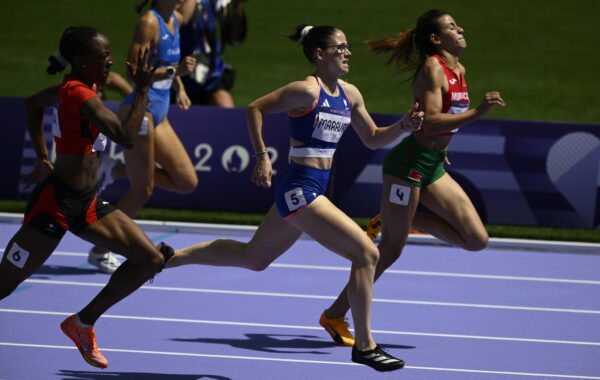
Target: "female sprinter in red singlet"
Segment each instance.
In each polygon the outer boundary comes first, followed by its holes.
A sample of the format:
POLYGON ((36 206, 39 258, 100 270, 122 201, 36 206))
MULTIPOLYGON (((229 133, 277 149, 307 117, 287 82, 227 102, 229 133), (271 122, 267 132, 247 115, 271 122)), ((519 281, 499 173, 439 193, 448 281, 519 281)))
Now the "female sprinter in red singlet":
MULTIPOLYGON (((146 235, 127 215, 99 197, 97 191, 99 156, 106 145, 106 137, 130 150, 143 120, 148 90, 157 67, 148 64, 148 49, 139 49, 135 66, 127 63, 130 74, 138 88, 132 107, 122 121, 102 103, 95 88, 106 83, 113 62, 110 53, 111 46, 107 38, 96 29, 89 27, 71 27, 64 30, 59 49, 51 58, 48 73, 55 74, 69 63, 73 71, 65 76, 59 89, 53 114, 53 132, 56 145, 56 161, 51 165, 45 149, 36 149, 39 164, 51 168, 50 174, 34 188, 28 204, 22 226, 9 242, 0 263, 0 299, 5 298, 42 265, 55 249, 67 230, 87 241, 106 247, 128 259, 113 274, 108 283, 87 306, 61 323, 61 329, 74 342, 84 359, 93 366, 105 368, 109 363, 97 347, 93 325, 106 310, 130 294, 161 270, 171 251, 164 244, 158 250, 146 235)), ((40 129, 32 133, 32 140, 43 138, 42 124, 38 123, 40 129)))
MULTIPOLYGON (((381 203, 381 215, 370 222, 368 232, 372 239, 378 234, 377 228, 381 228, 380 257, 375 274, 375 280, 399 258, 406 243, 411 225, 452 244, 471 251, 479 251, 487 246, 488 234, 471 201, 463 190, 444 169, 449 142, 458 129, 487 114, 493 107, 506 105, 498 92, 487 92, 478 107, 471 108, 465 77, 465 68, 459 61, 459 56, 467 46, 463 30, 448 13, 438 10, 430 10, 419 17, 416 27, 399 33, 398 37, 368 42, 370 50, 377 54, 390 54, 389 63, 395 63, 401 71, 412 72, 413 94, 425 115, 423 127, 404 139, 387 154, 383 168, 383 193, 381 203), (416 212, 419 202, 429 209, 434 215, 416 212)), ((324 313, 321 319, 322 326, 337 326, 333 335, 352 338, 344 317, 349 307, 345 288, 336 300, 324 313)))

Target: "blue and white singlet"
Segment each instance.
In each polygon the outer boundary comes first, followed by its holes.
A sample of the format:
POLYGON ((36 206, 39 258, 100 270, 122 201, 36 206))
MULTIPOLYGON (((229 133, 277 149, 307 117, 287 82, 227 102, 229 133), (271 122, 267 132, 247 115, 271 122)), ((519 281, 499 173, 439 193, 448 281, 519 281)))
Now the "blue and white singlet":
POLYGON ((312 109, 300 115, 288 116, 291 132, 291 137, 303 143, 302 145, 290 147, 290 157, 332 157, 338 145, 340 138, 350 124, 351 120, 351 104, 341 85, 338 82, 338 90, 339 94, 336 98, 326 93, 321 85, 320 90, 319 98, 312 109))
MULTIPOLYGON (((173 34, 168 28, 167 25, 159 13, 154 9, 149 10, 155 16, 159 24, 159 34, 158 43, 155 49, 156 59, 162 59, 159 67, 178 66, 180 59, 180 48, 179 25, 175 12, 171 16, 174 20, 174 30, 173 34)), ((146 110, 152 114, 155 127, 167 116, 170 102, 170 90, 173 80, 168 78, 162 80, 153 82, 151 87, 148 92, 148 101, 146 110)), ((121 104, 132 104, 136 91, 135 89, 121 104)))
MULTIPOLYGON (((341 137, 350 124, 351 120, 351 103, 338 82, 338 89, 339 95, 336 97, 328 95, 321 86, 319 98, 312 109, 300 115, 289 116, 289 122, 291 130, 291 137, 303 144, 290 147, 290 157, 321 157, 328 158, 333 157, 341 137)), ((290 161, 289 166, 281 175, 275 186, 275 204, 278 211, 283 218, 287 218, 306 207, 319 196, 326 193, 331 171, 302 165, 290 161)))

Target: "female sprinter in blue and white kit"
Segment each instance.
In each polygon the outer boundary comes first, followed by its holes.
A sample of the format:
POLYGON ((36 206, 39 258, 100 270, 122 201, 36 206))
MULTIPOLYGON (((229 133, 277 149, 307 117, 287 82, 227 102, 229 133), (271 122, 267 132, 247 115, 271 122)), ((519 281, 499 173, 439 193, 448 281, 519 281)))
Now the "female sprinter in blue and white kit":
POLYGON ((288 169, 280 177, 275 188, 275 203, 249 243, 223 239, 198 244, 179 250, 168 263, 169 268, 192 263, 210 265, 243 267, 253 270, 263 270, 289 248, 304 232, 328 249, 352 261, 348 295, 356 328, 356 342, 352 351, 352 360, 380 371, 389 371, 403 368, 404 362, 383 351, 374 341, 370 329, 370 311, 374 273, 378 258, 378 251, 359 226, 324 196, 329 178, 333 156, 339 140, 350 124, 367 147, 376 149, 391 143, 404 132, 419 129, 424 115, 414 108, 399 121, 389 126, 378 128, 368 114, 360 91, 353 85, 341 80, 340 76, 349 72, 350 47, 343 32, 335 27, 298 25, 291 39, 301 42, 305 56, 315 67, 315 72, 303 80, 292 82, 252 102, 247 109, 249 131, 257 159, 251 180, 258 185, 267 188, 271 187, 272 167, 263 138, 263 119, 266 114, 284 112, 288 114, 291 133, 290 163, 288 169))
MULTIPOLYGON (((479 251, 487 246, 488 234, 474 206, 462 188, 443 168, 448 154, 447 148, 453 136, 460 128, 485 115, 495 106, 505 106, 499 92, 487 92, 479 106, 471 109, 465 78, 465 68, 459 61, 459 56, 466 47, 464 31, 447 12, 432 9, 419 17, 415 28, 403 31, 397 37, 369 42, 370 50, 377 54, 391 54, 390 62, 396 63, 402 71, 413 71, 413 93, 425 114, 423 127, 403 140, 387 154, 383 168, 383 193, 381 203, 381 224, 375 219, 369 223, 369 235, 375 237, 378 232, 372 231, 381 225, 380 257, 375 274, 375 280, 399 258, 406 243, 411 225, 454 245, 470 251, 479 251), (419 201, 434 214, 416 212, 419 201)), ((342 321, 351 305, 344 289, 324 314, 329 321, 342 321)), ((338 324, 337 333, 352 338, 346 325, 338 324)))
MULTIPOLYGON (((129 54, 130 60, 140 48, 150 48, 162 62, 154 77, 152 85, 148 93, 148 101, 145 118, 134 148, 124 152, 125 162, 125 171, 120 165, 115 170, 116 160, 108 158, 102 162, 100 170, 101 190, 113 181, 112 175, 116 173, 126 174, 130 184, 129 190, 116 206, 133 218, 151 196, 155 185, 163 189, 182 194, 190 193, 196 188, 198 180, 194 167, 183 145, 173 129, 167 117, 170 100, 170 89, 172 85, 176 87, 177 103, 181 109, 187 109, 191 104, 179 77, 187 74, 194 68, 195 59, 189 56, 180 61, 180 46, 179 29, 183 16, 175 9, 184 0, 153 0, 150 9, 144 12, 136 26, 129 54), (161 164, 159 169, 155 163, 161 164)), ((136 90, 123 101, 117 113, 120 117, 129 111, 136 90)), ((90 252, 98 254, 107 254, 105 248, 96 246, 90 252)), ((110 264, 114 267, 119 266, 116 258, 107 255, 111 260, 110 264)), ((144 0, 136 9, 140 12, 149 0, 144 0)))

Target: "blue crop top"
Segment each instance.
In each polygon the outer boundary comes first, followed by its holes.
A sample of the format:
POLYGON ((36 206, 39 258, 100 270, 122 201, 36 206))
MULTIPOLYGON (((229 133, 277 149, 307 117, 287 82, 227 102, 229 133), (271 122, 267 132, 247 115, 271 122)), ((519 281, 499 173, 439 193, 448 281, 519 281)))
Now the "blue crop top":
POLYGON ((291 137, 303 143, 299 146, 292 146, 289 153, 290 157, 333 157, 339 141, 341 137, 351 122, 351 103, 341 86, 338 82, 338 89, 339 95, 335 97, 327 94, 321 85, 320 90, 319 97, 313 108, 305 113, 298 115, 288 116, 289 123, 291 131, 291 137))
MULTIPOLYGON (((156 59, 161 59, 160 67, 175 66, 179 64, 180 58, 180 41, 178 20, 174 12, 171 16, 174 20, 174 33, 171 33, 161 15, 154 9, 150 9, 159 22, 159 39, 158 44, 156 47, 156 59)), ((170 89, 172 83, 172 79, 164 79, 153 83, 151 87, 158 89, 170 89)))

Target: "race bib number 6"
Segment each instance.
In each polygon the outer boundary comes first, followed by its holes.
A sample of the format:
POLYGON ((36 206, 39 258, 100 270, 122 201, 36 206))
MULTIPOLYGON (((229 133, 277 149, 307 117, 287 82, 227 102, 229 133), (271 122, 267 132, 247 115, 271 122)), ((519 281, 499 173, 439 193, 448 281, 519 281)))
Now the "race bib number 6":
POLYGON ((14 265, 21 269, 25 266, 29 256, 29 252, 21 248, 17 243, 13 243, 10 249, 6 252, 5 257, 9 261, 14 265))

